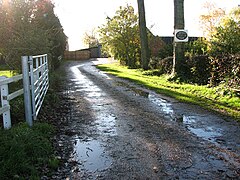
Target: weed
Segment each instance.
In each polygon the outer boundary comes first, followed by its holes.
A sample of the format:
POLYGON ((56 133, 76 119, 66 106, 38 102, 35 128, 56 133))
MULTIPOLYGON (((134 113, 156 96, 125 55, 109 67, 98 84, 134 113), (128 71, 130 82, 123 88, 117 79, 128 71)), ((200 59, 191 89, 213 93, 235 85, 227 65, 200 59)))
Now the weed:
POLYGON ((48 163, 50 168, 55 170, 56 169, 57 169, 60 163, 59 159, 58 159, 55 157, 54 156, 51 160, 50 158, 48 163))

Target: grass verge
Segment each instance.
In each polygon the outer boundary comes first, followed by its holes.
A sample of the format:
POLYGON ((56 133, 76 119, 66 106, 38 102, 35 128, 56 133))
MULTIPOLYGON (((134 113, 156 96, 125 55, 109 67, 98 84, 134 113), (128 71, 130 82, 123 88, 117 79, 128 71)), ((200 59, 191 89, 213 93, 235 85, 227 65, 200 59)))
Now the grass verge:
POLYGON ((17 74, 15 71, 5 70, 0 70, 0 76, 12 77, 13 76, 17 74))
POLYGON ((1 144, 0 149, 0 179, 39 179, 43 169, 47 169, 52 168, 52 164, 55 160, 55 157, 53 155, 53 150, 52 145, 49 139, 52 135, 54 131, 53 127, 46 123, 37 123, 31 128, 25 123, 21 123, 8 130, 0 130, 0 140, 1 144))
POLYGON ((172 97, 180 101, 185 102, 196 104, 201 106, 207 109, 213 110, 221 113, 221 114, 230 116, 240 121, 240 100, 239 95, 235 93, 228 88, 224 86, 220 86, 212 88, 206 86, 202 86, 191 84, 183 83, 179 83, 168 81, 168 76, 165 75, 161 76, 152 76, 150 71, 145 71, 138 69, 129 69, 116 63, 112 64, 103 64, 97 66, 99 69, 116 76, 136 82, 137 84, 141 84, 150 89, 154 90, 159 93, 172 97))
POLYGON ((51 117, 52 116, 49 110, 58 106, 59 98, 55 91, 58 90, 61 83, 60 79, 62 72, 57 70, 58 74, 52 73, 50 75, 50 85, 51 85, 45 98, 43 106, 39 115, 38 122, 34 121, 33 127, 31 129, 24 121, 24 117, 22 116, 23 106, 23 96, 13 100, 13 108, 12 120, 16 119, 13 123, 13 127, 9 130, 0 129, 0 179, 38 179, 40 180, 42 176, 51 177, 54 172, 58 167, 60 163, 60 159, 56 158, 54 146, 52 138, 56 133, 57 130, 52 122, 51 117), (20 109, 17 109, 19 105, 20 109))

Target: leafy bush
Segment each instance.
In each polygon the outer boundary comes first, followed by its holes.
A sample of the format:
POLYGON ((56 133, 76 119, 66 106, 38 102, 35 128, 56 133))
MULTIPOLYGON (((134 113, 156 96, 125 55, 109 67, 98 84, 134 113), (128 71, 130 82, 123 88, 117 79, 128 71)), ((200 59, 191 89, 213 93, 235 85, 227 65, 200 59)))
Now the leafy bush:
POLYGON ((162 49, 160 49, 158 56, 159 57, 162 59, 166 58, 173 55, 173 45, 171 44, 165 44, 162 49))
MULTIPOLYGON (((192 83, 196 83, 201 85, 206 84, 208 83, 211 76, 211 67, 210 58, 206 55, 197 55, 199 56, 194 56, 186 57, 186 71, 185 73, 187 78, 183 81, 191 82, 192 83)), ((158 69, 158 71, 153 73, 153 75, 171 74, 172 70, 173 62, 173 57, 167 57, 163 59, 161 59, 157 57, 152 57, 150 61, 150 67, 155 70, 158 69)))
POLYGON ((149 30, 148 36, 149 42, 149 46, 151 57, 159 57, 159 55, 160 51, 161 51, 166 47, 166 43, 163 41, 161 37, 157 36, 154 36, 149 30))
MULTIPOLYGON (((158 57, 152 57, 150 60, 150 65, 149 65, 151 69, 155 70, 158 70, 158 75, 166 74, 170 74, 172 72, 173 58, 174 57, 169 57, 162 59, 158 57)), ((156 71, 155 71, 154 75, 156 75, 156 71)))
POLYGON ((151 57, 149 63, 150 70, 151 69, 157 69, 158 68, 158 64, 161 59, 157 57, 151 57))
POLYGON ((231 87, 234 87, 239 88, 240 84, 240 54, 235 54, 237 55, 229 55, 219 56, 212 58, 211 64, 212 68, 210 82, 211 85, 217 85, 220 83, 224 83, 231 87))
POLYGON ((21 70, 21 56, 26 55, 32 55, 43 54, 47 53, 50 66, 50 70, 57 68, 59 64, 58 57, 62 55, 66 47, 67 39, 60 22, 58 18, 54 13, 54 4, 50 1, 46 1, 40 0, 28 1, 20 0, 18 1, 11 1, 11 3, 5 3, 2 1, 0 1, 0 22, 1 26, 0 31, 0 54, 4 59, 8 66, 20 72, 21 70))
POLYGON ((232 9, 232 11, 223 18, 220 21, 220 23, 216 28, 210 40, 210 51, 211 55, 216 56, 217 54, 217 56, 228 53, 235 54, 240 52, 240 30, 239 26, 240 22, 240 8, 238 7, 237 7, 232 9))
POLYGON ((197 56, 189 57, 189 60, 188 58, 187 63, 191 71, 191 77, 189 79, 191 82, 196 83, 201 85, 206 84, 208 83, 210 76, 210 70, 211 72, 210 64, 210 60, 208 56, 206 55, 199 55, 197 56))
POLYGON ((170 74, 172 72, 173 62, 173 57, 167 57, 159 61, 158 66, 159 70, 161 73, 162 74, 170 74))
POLYGON ((199 38, 195 41, 191 41, 193 42, 186 43, 186 51, 185 55, 188 56, 192 57, 195 56, 201 55, 205 55, 207 51, 207 43, 205 39, 203 38, 199 38))

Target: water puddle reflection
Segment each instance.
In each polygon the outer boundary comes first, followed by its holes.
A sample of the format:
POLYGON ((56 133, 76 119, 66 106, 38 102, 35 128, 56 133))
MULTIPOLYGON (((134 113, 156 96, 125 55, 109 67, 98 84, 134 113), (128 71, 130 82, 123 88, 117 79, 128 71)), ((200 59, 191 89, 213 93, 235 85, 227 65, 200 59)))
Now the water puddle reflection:
POLYGON ((131 91, 133 91, 134 92, 136 96, 141 96, 147 98, 149 97, 149 92, 145 91, 144 90, 132 87, 131 86, 131 91))
POLYGON ((120 81, 116 81, 116 85, 126 88, 125 91, 131 91, 134 95, 139 96, 141 96, 149 99, 149 101, 156 105, 157 105, 164 117, 170 120, 171 121, 175 121, 180 123, 184 125, 187 129, 189 131, 197 136, 209 141, 214 142, 216 142, 217 137, 221 136, 222 134, 221 132, 222 130, 218 128, 213 127, 209 127, 207 121, 206 117, 194 114, 195 115, 187 115, 183 113, 181 114, 177 113, 173 108, 173 104, 164 99, 160 98, 157 94, 153 93, 149 93, 149 91, 130 85, 127 83, 120 81))
POLYGON ((88 78, 83 74, 81 72, 79 68, 80 66, 75 66, 71 69, 74 74, 76 78, 77 79, 72 79, 73 83, 74 81, 75 86, 74 86, 76 90, 74 91, 79 92, 83 92, 86 98, 84 99, 93 98, 97 98, 102 96, 106 94, 97 86, 88 78))
POLYGON ((100 87, 94 84, 88 77, 81 73, 80 69, 78 69, 78 66, 72 68, 73 73, 74 71, 75 77, 79 80, 77 81, 73 81, 75 82, 75 86, 76 92, 80 92, 85 96, 83 96, 86 100, 90 102, 91 107, 93 111, 92 112, 95 118, 95 121, 96 127, 99 131, 101 135, 109 135, 111 136, 116 135, 116 130, 115 126, 116 122, 116 118, 111 112, 109 109, 111 105, 109 98, 106 99, 106 93, 103 92, 100 87))
POLYGON ((183 123, 186 125, 187 129, 191 131, 191 132, 199 137, 204 138, 202 139, 208 140, 212 142, 215 142, 217 138, 218 137, 222 136, 222 129, 210 126, 204 123, 206 121, 206 117, 202 116, 183 116, 183 123))
POLYGON ((215 140, 211 138, 215 138, 218 137, 222 135, 220 132, 213 131, 213 128, 211 127, 205 128, 207 129, 199 128, 194 128, 188 127, 189 130, 196 135, 203 138, 203 139, 212 141, 213 143, 215 140))
POLYGON ((172 117, 174 116, 174 112, 172 106, 172 104, 167 102, 166 100, 160 98, 153 94, 149 94, 148 99, 149 97, 149 100, 161 108, 161 110, 164 114, 169 116, 172 117))
POLYGON ((112 114, 100 114, 102 115, 98 115, 98 120, 96 121, 96 125, 98 129, 101 133, 101 134, 106 135, 106 134, 112 136, 118 135, 117 134, 116 127, 116 120, 117 118, 112 114))
POLYGON ((79 163, 82 169, 86 170, 89 172, 98 172, 102 171, 110 166, 112 162, 112 160, 109 155, 105 152, 103 145, 98 141, 96 140, 87 141, 82 141, 79 139, 77 139, 74 148, 75 149, 74 156, 75 158, 79 163))
MULTIPOLYGON (((79 92, 84 99, 88 101, 91 109, 91 114, 94 119, 92 123, 96 129, 98 134, 101 140, 105 136, 112 136, 116 135, 116 128, 115 126, 116 122, 116 118, 111 112, 108 107, 111 107, 111 101, 106 101, 106 95, 99 86, 98 86, 92 81, 84 74, 83 74, 79 68, 79 66, 72 67, 72 71, 76 77, 72 81, 74 85, 75 92, 79 92)), ((82 140, 77 138, 75 142, 73 156, 79 164, 79 168, 84 171, 91 172, 89 173, 94 173, 102 171, 106 169, 111 165, 112 161, 111 157, 107 154, 105 150, 104 143, 100 140, 82 140)))
MULTIPOLYGON (((195 114, 197 113, 192 114, 191 112, 181 112, 181 114, 175 110, 173 104, 164 99, 161 98, 156 94, 142 88, 134 86, 122 81, 116 81, 115 84, 120 87, 124 88, 125 91, 128 91, 136 96, 140 96, 146 98, 158 107, 163 115, 163 116, 172 121, 178 122, 184 125, 186 129, 197 136, 212 142, 216 142, 217 137, 222 136, 222 130, 218 128, 209 126, 207 122, 209 118, 195 114)), ((95 124, 101 135, 107 135, 113 136, 117 134, 116 129, 116 117, 111 112, 111 103, 107 105, 104 105, 107 95, 84 74, 82 74, 78 66, 72 68, 76 78, 73 81, 75 84, 76 91, 82 92, 84 95, 83 97, 91 103, 91 107, 94 115, 96 119, 95 124)), ((98 143, 93 141, 93 142, 87 144, 81 143, 82 149, 95 145, 98 149, 100 146, 98 143)), ((89 150, 88 153, 92 153, 89 150)))
POLYGON ((157 97, 157 95, 151 94, 149 94, 148 99, 155 104, 160 107, 161 112, 163 113, 165 117, 170 118, 170 120, 175 121, 176 121, 183 124, 189 131, 197 136, 209 141, 213 142, 217 142, 217 137, 222 136, 222 129, 214 127, 209 126, 207 122, 207 117, 198 115, 180 115, 175 112, 172 106, 174 106, 172 104, 161 98, 157 97))
POLYGON ((190 124, 196 123, 197 120, 195 119, 198 117, 194 116, 183 116, 183 123, 187 125, 192 125, 190 124))

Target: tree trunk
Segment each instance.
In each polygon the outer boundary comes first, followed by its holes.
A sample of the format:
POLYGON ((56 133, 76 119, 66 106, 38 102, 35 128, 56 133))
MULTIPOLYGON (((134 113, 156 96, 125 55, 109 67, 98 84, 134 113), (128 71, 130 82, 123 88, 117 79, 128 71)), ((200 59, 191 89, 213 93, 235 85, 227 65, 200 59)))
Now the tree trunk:
POLYGON ((149 69, 149 64, 150 56, 148 44, 147 30, 146 25, 145 13, 144 0, 140 0, 136 1, 138 2, 139 22, 140 35, 141 45, 141 56, 142 68, 145 70, 149 69))
MULTIPOLYGON (((174 77, 183 77, 186 72, 184 71, 186 70, 185 59, 184 55, 185 51, 185 46, 184 42, 174 42, 173 66, 172 75, 174 77)), ((174 0, 174 29, 184 29, 184 0, 174 0)))

